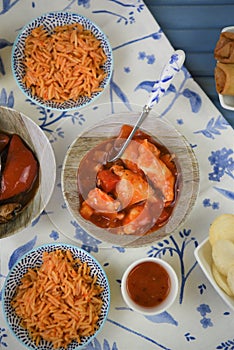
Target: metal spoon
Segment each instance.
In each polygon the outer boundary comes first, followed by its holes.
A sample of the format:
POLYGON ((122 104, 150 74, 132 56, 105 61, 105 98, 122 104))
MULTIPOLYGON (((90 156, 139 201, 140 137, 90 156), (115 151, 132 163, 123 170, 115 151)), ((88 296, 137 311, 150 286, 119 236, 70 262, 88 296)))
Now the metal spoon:
POLYGON ((154 105, 159 102, 162 96, 164 95, 176 74, 180 71, 185 59, 185 54, 183 50, 176 50, 172 55, 169 61, 163 70, 161 74, 160 79, 156 81, 151 91, 151 94, 148 102, 143 108, 142 112, 130 134, 119 150, 116 150, 119 152, 113 157, 109 159, 108 158, 108 162, 112 162, 120 158, 126 149, 131 140, 135 133, 148 115, 154 105))

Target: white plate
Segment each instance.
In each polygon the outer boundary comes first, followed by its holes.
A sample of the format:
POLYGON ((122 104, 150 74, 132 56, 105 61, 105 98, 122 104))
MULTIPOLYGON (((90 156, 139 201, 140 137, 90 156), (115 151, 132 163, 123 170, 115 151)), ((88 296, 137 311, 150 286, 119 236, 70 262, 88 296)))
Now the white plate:
POLYGON ((211 246, 209 242, 209 239, 207 238, 196 248, 194 252, 195 256, 196 259, 201 268, 211 284, 226 304, 233 310, 234 310, 234 297, 229 296, 219 287, 214 279, 213 275, 211 270, 212 256, 211 246))

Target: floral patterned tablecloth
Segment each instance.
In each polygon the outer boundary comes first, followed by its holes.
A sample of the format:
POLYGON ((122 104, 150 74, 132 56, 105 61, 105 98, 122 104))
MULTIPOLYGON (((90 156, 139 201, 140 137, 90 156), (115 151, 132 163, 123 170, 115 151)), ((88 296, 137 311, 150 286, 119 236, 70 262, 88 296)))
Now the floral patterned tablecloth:
MULTIPOLYGON (((168 92, 154 109, 161 117, 170 120, 180 133, 185 135, 197 157, 200 171, 200 191, 195 207, 182 228, 177 232, 163 240, 145 248, 130 249, 108 246, 83 231, 69 214, 62 197, 60 178, 62 162, 68 146, 84 128, 95 123, 112 112, 138 110, 144 105, 154 82, 173 51, 173 48, 142 0, 33 0, 0 1, 0 105, 11 107, 22 112, 33 119, 42 129, 51 141, 55 153, 57 165, 57 176, 55 188, 50 202, 40 217, 33 222, 32 226, 13 236, 0 240, 0 291, 10 268, 19 257, 32 248, 47 242, 61 242, 77 244, 90 252, 103 266, 109 279, 111 291, 111 306, 107 321, 101 333, 87 346, 87 350, 166 349, 180 350, 199 349, 234 349, 234 322, 233 313, 218 295, 208 281, 198 265, 194 256, 194 249, 207 236, 210 223, 220 213, 234 213, 234 161, 233 157, 234 135, 233 130, 197 84, 184 66, 170 86, 168 92), (107 35, 113 48, 114 62, 114 71, 109 87, 99 99, 87 109, 61 113, 44 109, 27 100, 16 85, 11 70, 11 52, 13 43, 21 27, 32 19, 46 12, 56 10, 66 10, 76 12, 92 19, 107 35), (157 316, 145 316, 135 313, 125 305, 120 292, 121 277, 128 264, 138 258, 146 256, 161 257, 169 262, 175 269, 179 278, 179 291, 176 301, 170 309, 157 316)), ((8 328, 0 310, 0 349, 19 350, 24 348, 13 336, 8 328)))

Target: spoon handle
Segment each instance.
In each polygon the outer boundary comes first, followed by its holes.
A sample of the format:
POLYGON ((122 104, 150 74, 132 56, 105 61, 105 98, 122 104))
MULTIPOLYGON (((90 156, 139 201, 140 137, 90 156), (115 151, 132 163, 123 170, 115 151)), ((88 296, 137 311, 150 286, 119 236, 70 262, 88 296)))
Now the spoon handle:
POLYGON ((173 79, 177 72, 179 72, 184 62, 185 58, 185 54, 183 50, 176 50, 172 55, 168 63, 163 70, 159 80, 156 81, 151 91, 151 94, 149 100, 147 104, 150 109, 154 106, 154 104, 158 103, 160 99, 165 93, 169 87, 173 79))
POLYGON ((172 55, 169 61, 163 70, 160 79, 156 81, 151 91, 151 94, 148 102, 143 108, 142 112, 130 134, 115 156, 107 161, 114 161, 121 157, 131 140, 133 136, 148 115, 154 104, 158 103, 160 99, 165 93, 174 77, 180 70, 184 62, 185 58, 185 54, 183 50, 176 50, 172 55))

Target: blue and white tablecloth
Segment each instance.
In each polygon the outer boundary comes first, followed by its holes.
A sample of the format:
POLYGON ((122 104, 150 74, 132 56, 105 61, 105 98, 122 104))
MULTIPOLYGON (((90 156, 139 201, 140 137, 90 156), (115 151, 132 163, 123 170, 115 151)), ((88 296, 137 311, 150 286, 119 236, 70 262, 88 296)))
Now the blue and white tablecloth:
MULTIPOLYGON (((149 91, 174 50, 142 0, 33 0, 9 0, 0 2, 0 105, 11 107, 22 112, 33 119, 42 129, 50 140, 54 149, 57 163, 57 177, 55 189, 50 202, 41 216, 28 228, 11 237, 0 240, 0 291, 8 272, 15 260, 30 249, 44 243, 53 242, 74 243, 90 251, 104 267, 110 282, 111 294, 111 306, 107 321, 102 331, 87 348, 89 350, 164 349, 183 350, 234 349, 234 314, 216 293, 202 272, 194 257, 194 248, 207 236, 210 223, 220 213, 234 213, 234 134, 233 130, 197 84, 185 68, 178 74, 166 95, 154 109, 163 118, 169 119, 179 132, 186 136, 198 159, 200 171, 200 192, 194 209, 182 228, 164 240, 144 248, 128 249, 108 246, 90 236, 80 228, 67 211, 61 192, 60 176, 63 159, 68 146, 81 131, 111 113, 119 111, 140 110, 147 100, 149 91), (24 24, 41 14, 56 10, 68 10, 84 15, 94 21, 107 35, 113 48, 114 62, 114 71, 109 87, 101 97, 87 109, 62 113, 44 109, 27 100, 16 85, 11 70, 10 61, 12 46, 18 32, 24 24), (120 287, 122 274, 129 263, 138 258, 146 256, 158 256, 168 261, 175 269, 179 278, 179 291, 176 302, 168 311, 156 316, 146 317, 127 308, 121 296, 120 287)), ((13 336, 7 326, 0 310, 0 349, 18 350, 25 349, 13 336)))

